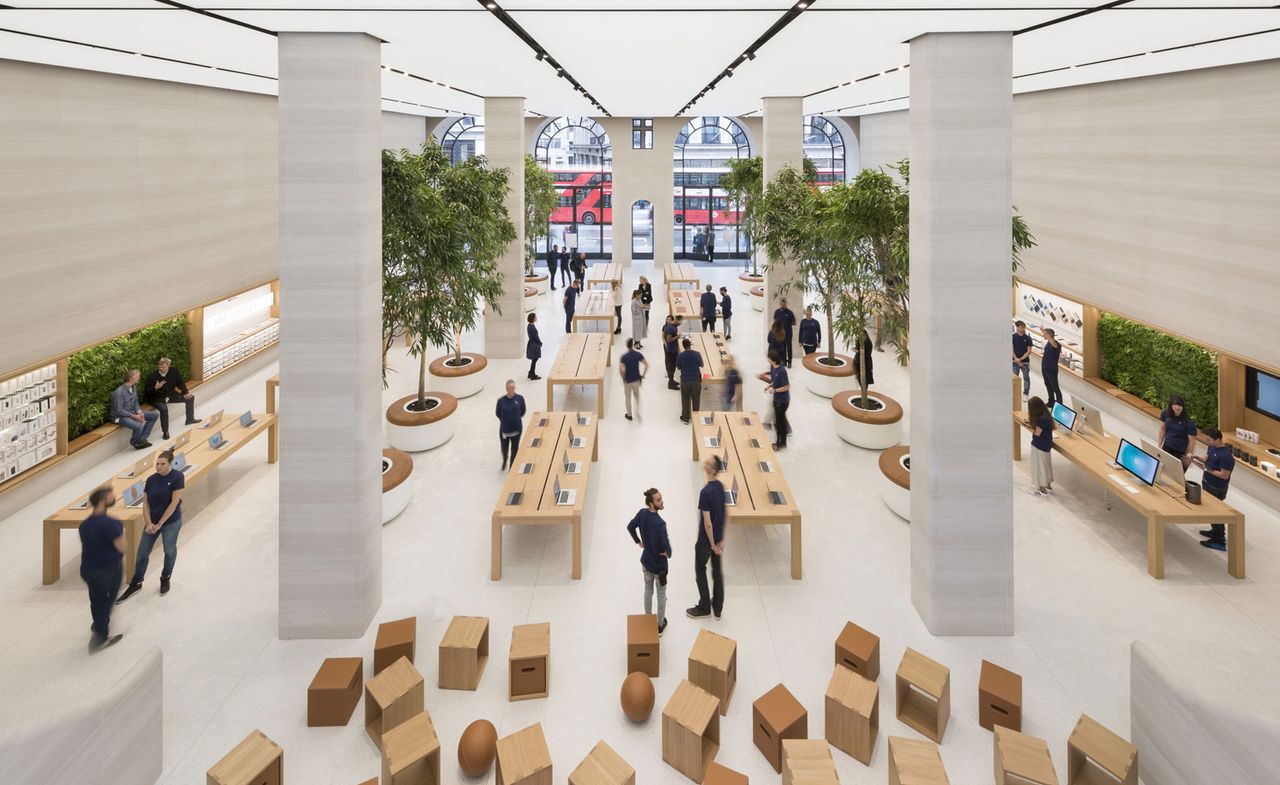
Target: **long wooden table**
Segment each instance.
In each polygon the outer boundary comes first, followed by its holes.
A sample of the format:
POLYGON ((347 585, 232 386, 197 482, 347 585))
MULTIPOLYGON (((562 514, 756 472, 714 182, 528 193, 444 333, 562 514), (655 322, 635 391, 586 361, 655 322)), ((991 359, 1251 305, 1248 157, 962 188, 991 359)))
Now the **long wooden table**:
POLYGON ((728 457, 728 469, 719 477, 728 492, 736 484, 738 492, 737 503, 727 508, 728 520, 726 525, 755 524, 790 526, 791 554, 791 577, 798 581, 802 576, 802 523, 800 511, 784 477, 777 457, 763 428, 758 414, 754 412, 698 412, 694 414, 692 431, 692 458, 699 463, 714 454, 728 457), (719 434, 721 441, 719 447, 708 447, 706 439, 719 434), (771 497, 771 493, 781 494, 781 503, 776 503, 771 497), (762 468, 761 463, 767 464, 770 470, 762 468))
POLYGON ((605 263, 591 266, 588 271, 586 283, 586 289, 592 289, 598 285, 610 291, 614 282, 621 284, 623 279, 621 265, 614 263, 605 263))
POLYGON ((691 285, 695 290, 702 286, 694 265, 690 263, 672 263, 664 264, 664 283, 669 290, 677 285, 691 285))
MULTIPOLYGON (((690 332, 701 329, 701 311, 700 298, 702 293, 693 289, 682 289, 676 290, 668 289, 668 299, 669 313, 673 316, 680 316, 683 321, 679 323, 681 331, 690 332)), ((720 314, 720 310, 717 306, 717 319, 720 314)))
MULTIPOLYGON (((706 332, 692 332, 680 337, 691 340, 691 349, 699 352, 703 358, 703 368, 701 401, 703 407, 719 410, 724 398, 724 385, 727 380, 726 376, 727 370, 726 361, 729 351, 722 334, 706 332), (714 401, 717 405, 713 407, 707 407, 709 401, 714 401)), ((742 402, 740 397, 736 410, 741 411, 742 402)))
POLYGON ((554 386, 595 385, 597 389, 597 416, 604 417, 605 368, 611 365, 611 335, 600 333, 573 333, 566 336, 546 380, 547 390, 547 411, 554 411, 554 386))
POLYGON ((577 296, 575 311, 572 320, 573 333, 584 331, 586 327, 580 328, 580 322, 608 321, 608 332, 610 336, 616 328, 616 315, 611 302, 611 292, 601 291, 584 291, 577 296))
MULTIPOLYGON (((1074 433, 1068 436, 1057 430, 1053 440, 1055 452, 1065 457, 1103 485, 1110 509, 1110 498, 1118 498, 1143 516, 1147 523, 1148 573, 1154 578, 1163 580, 1165 573, 1165 526, 1221 523, 1227 526, 1227 571, 1234 578, 1245 579, 1245 516, 1233 507, 1207 493, 1203 493, 1201 504, 1191 504, 1176 490, 1159 480, 1155 486, 1148 486, 1121 468, 1112 467, 1112 462, 1119 445, 1119 439, 1111 436, 1102 437, 1095 434, 1074 433)), ((1026 413, 1016 410, 1013 415, 1015 425, 1031 430, 1026 413)), ((1014 460, 1021 460, 1021 438, 1015 427, 1014 442, 1014 460)))
MULTIPOLYGON (((240 424, 238 416, 232 416, 212 428, 192 427, 190 442, 177 452, 186 455, 187 463, 197 466, 185 474, 185 483, 188 488, 197 483, 222 462, 264 431, 269 431, 274 439, 278 425, 276 416, 268 413, 253 414, 254 424, 246 428, 240 424), (221 430, 228 445, 215 451, 208 444, 208 439, 221 430)), ((43 520, 43 584, 49 585, 59 580, 61 563, 60 534, 67 529, 76 529, 91 512, 89 508, 74 508, 83 499, 78 499, 43 520)), ((129 508, 124 506, 123 495, 126 488, 143 479, 150 474, 133 478, 124 478, 114 475, 109 480, 119 500, 109 513, 123 522, 125 528, 126 550, 124 556, 125 580, 133 574, 137 549, 143 527, 143 507, 129 508)), ((275 462, 270 455, 267 462, 275 462)), ((153 451, 156 455, 164 448, 153 451)))
POLYGON ((536 412, 530 415, 514 464, 509 471, 493 513, 491 527, 491 580, 501 580, 502 573, 503 525, 570 525, 572 529, 572 579, 581 579, 581 520, 588 488, 590 463, 598 459, 598 420, 593 414, 582 412, 536 412), (576 499, 572 505, 559 505, 552 497, 557 480, 562 489, 576 489, 576 499), (569 474, 565 472, 564 459, 566 455, 581 465, 581 473, 569 474), (575 437, 581 439, 581 447, 570 447, 570 431, 575 437), (521 471, 527 463, 532 466, 526 474, 521 471), (511 497, 516 493, 522 494, 517 501, 511 497))

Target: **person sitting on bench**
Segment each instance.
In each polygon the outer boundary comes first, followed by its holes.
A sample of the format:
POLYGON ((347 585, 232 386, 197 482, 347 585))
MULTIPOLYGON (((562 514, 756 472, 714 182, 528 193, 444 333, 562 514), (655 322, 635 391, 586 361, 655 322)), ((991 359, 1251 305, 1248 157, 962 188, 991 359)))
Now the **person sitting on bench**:
POLYGON ((159 416, 156 411, 141 412, 135 387, 139 380, 141 372, 137 369, 131 369, 123 376, 123 383, 112 392, 110 407, 110 420, 133 431, 130 442, 135 449, 143 449, 153 446, 147 440, 159 416))
POLYGON ((144 387, 146 401, 157 410, 162 431, 162 438, 166 440, 170 439, 168 403, 185 403, 187 426, 201 422, 194 415, 194 398, 187 387, 179 369, 173 366, 169 357, 161 357, 158 362, 156 371, 150 374, 144 387))

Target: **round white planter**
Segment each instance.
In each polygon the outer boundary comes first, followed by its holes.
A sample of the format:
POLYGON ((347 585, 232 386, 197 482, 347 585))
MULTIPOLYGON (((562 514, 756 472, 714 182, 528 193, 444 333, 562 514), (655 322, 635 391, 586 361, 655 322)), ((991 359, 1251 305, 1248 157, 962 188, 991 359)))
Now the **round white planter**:
POLYGON ((432 388, 448 393, 458 399, 469 397, 482 391, 485 387, 487 360, 483 355, 472 353, 463 353, 464 365, 457 368, 445 364, 453 358, 452 354, 438 358, 430 363, 429 370, 432 388))
POLYGON ((539 293, 537 288, 527 284, 524 288, 523 305, 523 311, 527 313, 533 311, 536 305, 539 293))
POLYGON ((889 509, 904 520, 910 522, 910 456, 909 447, 904 444, 884 450, 879 458, 880 476, 879 489, 882 500, 889 509))
POLYGON ((764 287, 758 285, 750 288, 750 293, 752 304, 752 308, 757 311, 764 312, 765 296, 764 287))
POLYGON ((805 387, 811 392, 825 398, 831 398, 855 383, 853 359, 845 355, 836 354, 835 358, 840 364, 836 366, 826 365, 823 361, 827 359, 826 351, 818 351, 813 354, 804 356, 802 361, 804 368, 803 379, 805 387))
POLYGON ((539 274, 532 276, 525 276, 523 284, 527 287, 532 287, 536 290, 537 294, 545 294, 548 290, 548 276, 544 274, 539 274))
POLYGON ((850 402, 859 399, 860 393, 856 390, 842 390, 832 397, 832 409, 833 427, 841 439, 856 446, 868 449, 882 450, 899 444, 902 437, 902 408, 896 401, 876 392, 870 392, 868 396, 881 402, 886 408, 872 412, 863 412, 850 402))
POLYGON ((407 506, 412 494, 412 484, 410 480, 413 469, 412 458, 405 452, 395 449, 383 449, 382 461, 383 492, 382 499, 382 523, 385 525, 400 514, 407 506))
POLYGON ((747 273, 742 273, 738 275, 739 283, 739 289, 741 294, 749 295, 753 287, 763 285, 764 281, 763 276, 753 276, 747 273))
POLYGON ((455 419, 452 415, 458 410, 456 396, 440 391, 427 392, 427 402, 436 402, 436 406, 425 412, 410 411, 407 406, 416 400, 416 393, 395 401, 387 410, 387 430, 388 442, 393 448, 406 452, 419 452, 435 448, 448 441, 455 434, 455 419))

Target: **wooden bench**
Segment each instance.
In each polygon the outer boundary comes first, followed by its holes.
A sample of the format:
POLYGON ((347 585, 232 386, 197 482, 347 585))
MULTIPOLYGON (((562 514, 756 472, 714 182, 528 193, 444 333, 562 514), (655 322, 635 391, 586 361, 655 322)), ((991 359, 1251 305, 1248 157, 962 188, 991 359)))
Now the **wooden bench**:
POLYGON ((607 332, 610 336, 617 327, 616 316, 611 301, 611 293, 603 291, 584 291, 577 296, 575 311, 572 318, 572 328, 574 333, 585 330, 585 326, 580 327, 581 322, 590 322, 607 321, 609 325, 607 332))
POLYGON ((509 471, 493 513, 491 527, 491 580, 500 580, 502 575, 503 525, 570 525, 572 529, 572 579, 581 579, 581 519, 588 489, 590 463, 598 459, 598 419, 588 412, 535 412, 531 416, 514 463, 509 471), (553 497, 557 483, 562 490, 574 490, 577 494, 572 504, 559 505, 553 497), (566 457, 580 466, 579 473, 567 474, 564 463, 566 457), (570 433, 581 446, 571 446, 570 433))
POLYGON ((719 477, 728 492, 737 488, 737 504, 728 507, 728 524, 786 525, 790 527, 791 553, 791 577, 798 581, 802 576, 802 521, 796 502, 782 473, 778 459, 762 426, 760 418, 755 412, 699 412, 694 413, 692 431, 692 459, 700 463, 712 455, 728 456, 728 469, 719 477), (719 447, 709 447, 706 440, 719 434, 719 447), (769 471, 762 467, 762 463, 767 464, 769 471))
POLYGON ((670 291, 678 285, 689 285, 695 290, 702 286, 694 265, 690 263, 666 263, 664 267, 664 283, 670 291))
POLYGON ((573 333, 566 336, 546 381, 547 389, 547 411, 554 411, 554 386, 559 385, 595 385, 597 389, 597 416, 604 417, 605 368, 611 365, 611 336, 601 333, 573 333))
POLYGON ((588 271, 586 283, 586 289, 590 290, 598 286, 602 287, 606 290, 611 290, 614 282, 621 284, 623 279, 621 265, 614 263, 605 263, 591 266, 588 271))

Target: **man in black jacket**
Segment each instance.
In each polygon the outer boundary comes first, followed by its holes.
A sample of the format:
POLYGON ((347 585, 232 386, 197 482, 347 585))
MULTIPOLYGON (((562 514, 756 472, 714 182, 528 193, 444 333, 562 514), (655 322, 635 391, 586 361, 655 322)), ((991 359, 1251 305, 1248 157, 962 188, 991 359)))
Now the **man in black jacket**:
POLYGON ((146 401, 156 409, 159 413, 163 439, 170 439, 168 403, 184 403, 186 410, 186 424, 191 425, 201 422, 194 415, 194 397, 190 392, 179 370, 173 366, 169 357, 161 357, 158 362, 156 371, 150 374, 143 388, 146 401))
POLYGON ((551 250, 547 255, 546 262, 548 269, 548 273, 551 290, 556 290, 555 281, 560 259, 558 244, 553 244, 551 250))

